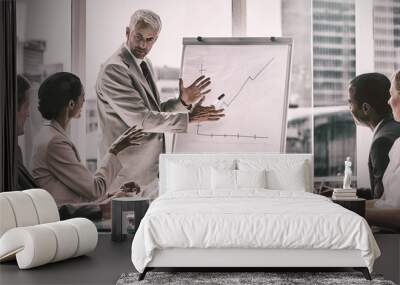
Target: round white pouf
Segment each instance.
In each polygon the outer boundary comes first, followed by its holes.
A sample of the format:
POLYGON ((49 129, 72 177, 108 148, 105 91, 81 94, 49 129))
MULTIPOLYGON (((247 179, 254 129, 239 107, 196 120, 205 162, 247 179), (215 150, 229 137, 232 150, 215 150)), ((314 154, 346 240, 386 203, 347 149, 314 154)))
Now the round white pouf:
POLYGON ((55 201, 51 194, 45 190, 41 189, 29 189, 22 192, 29 195, 33 202, 39 219, 39 224, 55 222, 60 220, 58 209, 55 201))
POLYGON ((64 222, 70 223, 76 230, 78 234, 79 241, 78 248, 74 256, 74 257, 82 255, 87 253, 95 249, 97 245, 98 237, 97 229, 93 222, 87 219, 83 218, 72 218, 74 219, 65 220, 64 222))
POLYGON ((73 257, 78 249, 78 243, 79 241, 78 234, 71 224, 64 221, 59 222, 44 224, 41 226, 51 229, 55 235, 57 240, 57 250, 55 255, 51 262, 55 262, 59 261, 73 257))
POLYGON ((0 240, 0 258, 2 259, 7 256, 16 254, 17 263, 20 269, 27 269, 48 263, 52 261, 57 251, 57 241, 55 235, 51 229, 39 225, 35 226, 15 228, 8 231, 4 234, 0 240))
POLYGON ((15 228, 16 226, 16 221, 13 210, 10 203, 6 198, 1 195, 0 196, 0 237, 6 232, 10 229, 15 228))
POLYGON ((29 195, 21 191, 14 191, 10 192, 4 192, 0 194, 9 201, 14 213, 17 227, 31 226, 39 223, 37 213, 34 205, 32 200, 29 195))
POLYGON ((0 262, 17 258, 19 269, 26 269, 35 267, 49 263, 55 262, 85 254, 95 249, 98 241, 98 234, 94 223, 87 219, 83 218, 77 218, 63 221, 59 221, 59 213, 55 202, 51 194, 42 189, 29 189, 31 190, 7 192, 0 193, 0 262))

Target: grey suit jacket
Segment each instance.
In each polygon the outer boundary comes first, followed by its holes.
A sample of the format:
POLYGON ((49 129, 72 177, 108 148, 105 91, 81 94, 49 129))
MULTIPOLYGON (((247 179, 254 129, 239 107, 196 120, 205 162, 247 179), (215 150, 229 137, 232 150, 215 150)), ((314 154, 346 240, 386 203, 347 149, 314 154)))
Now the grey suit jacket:
POLYGON ((46 122, 36 136, 33 148, 33 154, 31 162, 32 175, 39 186, 52 194, 58 206, 69 204, 92 202, 96 200, 104 198, 107 189, 120 170, 122 166, 118 159, 115 155, 108 153, 102 161, 101 166, 94 175, 82 164, 76 148, 63 129, 56 121, 46 122))
MULTIPOLYGON (((132 180, 143 186, 152 182, 158 177, 158 165, 159 155, 165 150, 164 133, 186 132, 188 125, 188 111, 182 104, 179 99, 171 99, 161 104, 158 91, 154 94, 151 88, 143 75, 141 70, 130 52, 122 45, 102 66, 97 79, 96 88, 99 119, 99 127, 101 134, 101 140, 99 148, 99 156, 103 156, 107 149, 128 127, 136 125, 148 133, 142 140, 140 145, 127 148, 119 155, 123 168, 111 187, 110 192, 116 191, 122 183, 132 180)), ((150 69, 153 86, 155 86, 153 69, 149 60, 145 57, 145 61, 150 69)))

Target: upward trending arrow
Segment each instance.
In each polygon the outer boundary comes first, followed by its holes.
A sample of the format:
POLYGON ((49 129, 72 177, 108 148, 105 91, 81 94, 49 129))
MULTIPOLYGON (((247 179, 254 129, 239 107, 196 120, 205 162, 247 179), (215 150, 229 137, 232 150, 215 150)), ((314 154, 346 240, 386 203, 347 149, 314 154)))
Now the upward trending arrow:
POLYGON ((241 91, 245 88, 249 81, 253 81, 257 79, 269 65, 273 62, 274 58, 273 58, 265 64, 254 76, 249 75, 236 93, 233 97, 229 102, 223 101, 224 105, 228 107, 230 106, 241 93, 241 91))

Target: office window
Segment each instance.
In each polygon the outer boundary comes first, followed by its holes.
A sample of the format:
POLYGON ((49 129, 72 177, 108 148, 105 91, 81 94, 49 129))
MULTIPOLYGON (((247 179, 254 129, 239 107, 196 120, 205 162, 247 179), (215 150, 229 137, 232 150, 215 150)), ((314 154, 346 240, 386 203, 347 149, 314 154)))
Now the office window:
MULTIPOLYGON (((355 75, 355 29, 355 0, 247 0, 246 5, 246 36, 277 36, 292 37, 294 41, 292 68, 290 87, 286 152, 291 153, 314 153, 315 181, 340 182, 346 156, 351 156, 356 167, 356 149, 355 126, 347 105, 347 84, 355 75)), ((84 143, 83 155, 90 170, 95 171, 97 163, 98 123, 95 92, 94 87, 100 66, 125 40, 125 29, 133 12, 140 8, 151 9, 161 15, 163 27, 160 37, 149 55, 155 67, 162 101, 178 95, 178 83, 182 46, 182 37, 208 36, 225 37, 232 35, 232 0, 134 0, 86 0, 86 45, 85 56, 86 76, 85 80, 86 98, 84 118, 86 137, 79 137, 84 143)), ((59 71, 71 71, 71 0, 17 0, 17 35, 18 39, 17 70, 31 80, 35 91, 31 99, 31 115, 27 122, 25 136, 19 139, 24 155, 24 160, 28 164, 31 158, 32 142, 43 121, 37 109, 37 90, 41 82, 52 73, 59 71)), ((389 76, 400 67, 400 0, 374 0, 373 21, 375 70, 389 76)), ((353 176, 357 175, 357 169, 353 169, 353 176)))
POLYGON ((17 73, 22 74, 31 82, 33 91, 30 95, 30 116, 27 120, 25 126, 25 134, 19 138, 19 144, 23 153, 24 164, 29 167, 32 154, 32 148, 35 137, 44 121, 38 110, 38 98, 37 93, 39 86, 47 77, 56 72, 71 70, 71 0, 58 1, 48 0, 16 0, 17 28, 17 73))
MULTIPOLYGON (((347 84, 355 75, 355 11, 354 0, 312 0, 313 38, 313 95, 314 127, 314 166, 315 182, 334 182, 341 183, 346 156, 350 156, 355 163, 356 157, 356 129, 347 105, 347 84)), ((352 174, 356 176, 356 169, 352 174)))
POLYGON ((376 72, 381 72, 390 78, 394 71, 400 68, 400 0, 388 0, 384 1, 378 0, 373 0, 373 7, 374 51, 375 68, 376 72))
POLYGON ((355 76, 355 13, 354 1, 308 0, 296 1, 282 0, 282 35, 292 37, 294 41, 294 49, 292 63, 290 104, 288 115, 288 129, 287 152, 307 152, 312 150, 314 154, 314 170, 316 182, 339 182, 338 175, 342 175, 345 156, 351 156, 355 161, 355 126, 347 106, 347 85, 350 79, 355 76), (306 139, 300 134, 306 134, 306 139))
POLYGON ((305 0, 294 1, 288 0, 282 0, 282 36, 292 38, 294 43, 292 53, 292 65, 290 85, 288 119, 286 149, 286 153, 312 153, 312 57, 312 48, 311 11, 311 0, 305 0))

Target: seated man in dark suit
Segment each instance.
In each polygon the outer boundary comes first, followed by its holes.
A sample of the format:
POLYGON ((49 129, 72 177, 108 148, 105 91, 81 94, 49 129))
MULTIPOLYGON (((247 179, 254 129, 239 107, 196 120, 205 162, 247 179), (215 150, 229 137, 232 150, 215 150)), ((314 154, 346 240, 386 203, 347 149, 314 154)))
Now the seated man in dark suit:
POLYGON ((357 189, 357 196, 368 199, 377 199, 381 197, 384 191, 382 179, 389 162, 389 152, 394 142, 400 135, 400 124, 393 119, 392 110, 388 103, 390 96, 390 81, 385 75, 378 73, 366 73, 358 76, 351 80, 349 87, 348 98, 349 106, 355 122, 359 125, 363 125, 369 127, 373 133, 373 138, 370 150, 368 163, 371 189, 357 189))
MULTIPOLYGON (((29 93, 31 89, 31 85, 29 81, 24 77, 20 75, 17 75, 17 105, 16 122, 16 126, 17 136, 21 136, 24 135, 24 128, 26 120, 29 116, 29 93)), ((21 148, 17 144, 17 155, 16 159, 17 177, 17 181, 16 190, 22 190, 34 188, 39 188, 38 186, 29 172, 24 166, 21 148)))

